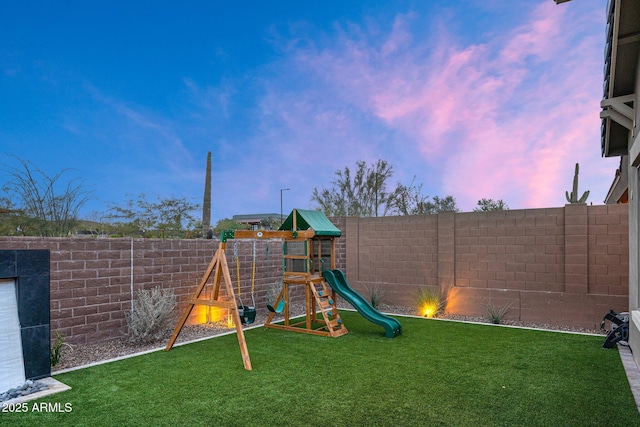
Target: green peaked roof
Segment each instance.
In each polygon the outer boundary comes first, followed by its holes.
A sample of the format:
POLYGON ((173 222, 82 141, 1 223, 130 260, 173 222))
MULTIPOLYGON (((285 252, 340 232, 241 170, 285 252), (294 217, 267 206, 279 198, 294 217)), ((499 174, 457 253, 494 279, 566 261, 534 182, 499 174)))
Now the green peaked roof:
POLYGON ((337 237, 341 236, 341 231, 327 218, 323 212, 319 211, 294 209, 278 230, 296 231, 301 230, 313 229, 316 236, 333 236, 337 237), (296 221, 296 230, 293 230, 293 224, 294 214, 296 221))

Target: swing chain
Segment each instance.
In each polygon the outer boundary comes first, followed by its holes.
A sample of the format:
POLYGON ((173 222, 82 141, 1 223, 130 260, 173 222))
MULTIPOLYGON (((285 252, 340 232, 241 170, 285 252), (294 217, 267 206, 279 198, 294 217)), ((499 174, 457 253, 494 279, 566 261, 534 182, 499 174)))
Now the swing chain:
MULTIPOLYGON (((273 291, 275 287, 275 283, 273 281, 272 271, 272 267, 269 263, 269 247, 267 243, 267 257, 268 279, 269 291, 267 294, 267 308, 270 312, 275 313, 281 313, 284 309, 285 305, 284 284, 284 279, 282 285, 280 292, 282 296, 277 306, 273 306, 278 297, 276 295, 272 301, 270 301, 270 295, 273 296, 273 291)), ((283 275, 286 270, 286 260, 283 255, 283 275)), ((283 254, 286 253, 286 242, 282 242, 282 248, 283 254)))
POLYGON ((252 307, 248 306, 244 306, 241 297, 240 261, 237 241, 234 244, 234 256, 236 263, 236 270, 238 293, 237 297, 239 302, 238 311, 242 324, 250 324, 254 322, 256 314, 255 305, 254 289, 255 283, 256 245, 254 240, 253 247, 253 252, 252 283, 252 287, 251 294, 253 305, 252 307))
POLYGON ((238 299, 240 303, 240 306, 244 306, 243 305, 241 298, 241 290, 240 269, 240 263, 238 253, 238 241, 234 242, 234 258, 236 265, 236 276, 238 292, 238 299))
POLYGON ((253 253, 252 268, 251 289, 251 295, 254 308, 255 306, 255 300, 254 296, 255 288, 256 263, 256 240, 254 240, 253 243, 253 253))

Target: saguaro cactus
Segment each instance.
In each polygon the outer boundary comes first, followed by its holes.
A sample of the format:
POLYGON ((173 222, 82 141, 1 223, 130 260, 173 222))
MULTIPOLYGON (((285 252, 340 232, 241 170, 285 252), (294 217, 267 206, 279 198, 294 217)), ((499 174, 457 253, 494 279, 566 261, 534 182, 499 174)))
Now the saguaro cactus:
POLYGON ((588 197, 590 191, 585 192, 580 199, 577 198, 578 190, 579 163, 576 163, 575 168, 575 172, 573 182, 573 190, 571 193, 565 192, 567 201, 572 204, 584 204, 588 197))
POLYGON ((211 206, 211 152, 208 152, 207 157, 206 168, 205 185, 203 203, 203 213, 202 220, 203 232, 207 233, 210 228, 211 206))

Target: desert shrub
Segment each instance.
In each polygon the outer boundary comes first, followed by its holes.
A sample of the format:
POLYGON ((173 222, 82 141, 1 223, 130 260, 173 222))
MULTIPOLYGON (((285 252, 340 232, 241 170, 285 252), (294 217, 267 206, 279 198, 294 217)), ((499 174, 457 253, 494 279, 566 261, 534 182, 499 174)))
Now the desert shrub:
POLYGON ((63 352, 62 351, 63 347, 68 349, 73 350, 73 346, 65 341, 65 337, 60 334, 60 333, 56 331, 56 338, 54 343, 51 347, 50 354, 50 364, 52 367, 56 366, 59 362, 63 352))
POLYGON ((375 282, 377 283, 363 284, 368 294, 370 303, 374 308, 378 308, 382 302, 384 295, 386 290, 384 285, 379 282, 375 282))
POLYGON ((168 323, 171 314, 176 304, 176 298, 172 290, 163 290, 158 287, 151 290, 140 290, 137 294, 137 298, 134 302, 133 309, 126 317, 128 328, 128 337, 131 342, 141 344, 152 343, 163 339, 169 334, 168 323))
POLYGON ((443 312, 446 305, 446 294, 442 292, 439 288, 420 288, 416 296, 416 303, 419 315, 431 318, 431 317, 435 317, 443 312))
POLYGON ((512 310, 512 306, 514 301, 506 305, 502 306, 495 306, 491 301, 486 301, 483 305, 487 313, 487 318, 491 323, 496 324, 501 324, 505 316, 512 310))

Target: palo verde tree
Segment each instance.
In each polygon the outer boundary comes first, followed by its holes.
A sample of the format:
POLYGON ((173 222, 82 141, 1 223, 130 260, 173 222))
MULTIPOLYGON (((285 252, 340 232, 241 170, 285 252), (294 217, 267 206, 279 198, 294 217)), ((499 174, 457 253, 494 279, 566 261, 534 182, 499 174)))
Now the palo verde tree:
POLYGON ((390 199, 390 215, 413 215, 424 214, 424 208, 428 198, 429 197, 422 194, 422 184, 416 185, 414 176, 414 178, 409 186, 399 184, 390 199))
POLYGON ((331 184, 330 188, 313 189, 311 201, 317 203, 322 211, 328 216, 357 216, 366 217, 377 216, 381 213, 386 214, 393 206, 392 198, 399 190, 399 185, 391 192, 387 191, 387 184, 393 173, 393 167, 384 160, 378 160, 375 164, 369 165, 363 161, 357 161, 354 173, 348 167, 335 172, 336 179, 331 184))
POLYGON ((424 214, 435 214, 443 212, 458 212, 459 208, 457 207, 457 203, 454 197, 449 195, 442 198, 435 196, 433 197, 432 201, 426 201, 423 206, 424 214))
POLYGON ((314 188, 311 201, 316 203, 327 216, 355 216, 368 217, 381 215, 407 215, 430 214, 449 211, 458 211, 455 199, 451 196, 440 198, 436 196, 429 202, 428 197, 422 194, 422 185, 415 184, 415 176, 409 186, 397 183, 391 192, 387 190, 387 185, 393 174, 393 167, 384 160, 378 160, 375 164, 369 165, 363 161, 356 162, 356 169, 354 175, 348 167, 334 172, 337 178, 333 181, 331 187, 322 189, 314 188))
POLYGON ((477 201, 477 207, 473 209, 474 212, 491 211, 500 211, 509 209, 506 203, 502 199, 496 200, 483 198, 477 201))
POLYGON ((155 202, 147 200, 146 195, 142 192, 136 199, 128 199, 124 205, 114 205, 110 207, 108 218, 115 222, 110 227, 119 234, 126 235, 142 235, 146 237, 182 237, 185 231, 194 229, 198 224, 194 215, 196 211, 200 209, 200 205, 191 203, 184 197, 173 197, 167 198, 159 197, 155 202))
POLYGON ((422 194, 422 184, 418 185, 414 184, 415 178, 409 186, 399 185, 396 190, 389 199, 390 210, 390 214, 395 215, 415 215, 436 214, 442 212, 459 212, 455 198, 449 195, 443 198, 436 196, 430 201, 428 196, 422 194))
MULTIPOLYGON (((228 218, 224 218, 219 220, 213 230, 214 235, 219 236, 223 231, 230 230, 241 230, 250 229, 250 226, 246 224, 243 224, 228 218)), ((279 225, 279 218, 278 223, 279 225)))
POLYGON ((17 221, 20 234, 46 236, 67 236, 77 224, 79 211, 91 198, 93 192, 87 189, 84 181, 77 178, 66 179, 69 169, 64 169, 54 175, 50 175, 30 162, 16 157, 21 167, 3 167, 11 179, 3 185, 4 199, 15 205, 12 220, 17 221))

